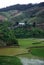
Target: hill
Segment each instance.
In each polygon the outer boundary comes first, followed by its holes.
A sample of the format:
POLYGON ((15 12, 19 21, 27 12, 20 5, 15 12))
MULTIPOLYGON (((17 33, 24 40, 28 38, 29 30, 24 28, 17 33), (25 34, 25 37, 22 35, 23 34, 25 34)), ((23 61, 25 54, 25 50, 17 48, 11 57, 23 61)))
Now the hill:
POLYGON ((18 45, 16 38, 15 40, 15 36, 17 38, 27 38, 31 37, 32 39, 32 37, 37 38, 44 38, 44 2, 37 4, 32 4, 22 5, 16 4, 18 5, 11 6, 6 8, 0 9, 0 40, 1 38, 0 42, 2 42, 1 45, 4 43, 6 43, 2 46, 11 45, 13 44, 14 46, 17 42, 18 45), (18 23, 23 23, 23 25, 22 25, 18 23), (9 41, 10 44, 8 44, 9 41))
POLYGON ((23 22, 27 21, 28 22, 33 22, 34 21, 38 23, 39 22, 40 24, 40 22, 44 23, 44 2, 37 4, 33 4, 21 5, 19 4, 8 7, 1 9, 0 10, 0 16, 8 17, 7 18, 8 20, 15 23, 16 22, 23 22), (38 19, 38 17, 39 17, 39 18, 38 19))
POLYGON ((24 5, 23 3, 22 5, 18 4, 11 6, 4 8, 0 9, 0 12, 12 10, 18 10, 22 11, 35 7, 39 7, 37 6, 42 7, 44 6, 44 2, 42 2, 38 4, 31 4, 33 3, 27 4, 24 5))

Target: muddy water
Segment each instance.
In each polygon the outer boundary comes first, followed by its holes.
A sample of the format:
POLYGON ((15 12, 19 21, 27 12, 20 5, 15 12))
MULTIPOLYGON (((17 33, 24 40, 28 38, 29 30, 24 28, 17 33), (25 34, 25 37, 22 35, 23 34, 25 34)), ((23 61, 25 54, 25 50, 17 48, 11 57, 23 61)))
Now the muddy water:
POLYGON ((42 60, 36 59, 32 59, 24 58, 20 57, 20 59, 23 65, 44 65, 44 61, 42 60))

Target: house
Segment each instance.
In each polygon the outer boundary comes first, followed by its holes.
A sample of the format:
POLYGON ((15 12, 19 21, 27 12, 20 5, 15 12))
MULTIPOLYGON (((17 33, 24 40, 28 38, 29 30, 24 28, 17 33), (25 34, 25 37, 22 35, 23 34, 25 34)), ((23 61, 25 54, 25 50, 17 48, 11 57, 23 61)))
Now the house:
POLYGON ((20 26, 25 26, 25 23, 19 23, 20 26))

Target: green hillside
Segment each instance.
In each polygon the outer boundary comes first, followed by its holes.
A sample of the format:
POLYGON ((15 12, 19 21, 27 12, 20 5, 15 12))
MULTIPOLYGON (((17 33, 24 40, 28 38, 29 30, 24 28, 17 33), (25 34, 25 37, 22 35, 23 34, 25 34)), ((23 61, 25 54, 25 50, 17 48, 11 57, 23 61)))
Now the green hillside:
MULTIPOLYGON (((3 11, 3 12, 0 12, 0 16, 2 16, 0 17, 0 22, 2 22, 0 25, 1 25, 0 29, 2 32, 4 32, 3 34, 5 35, 5 34, 7 34, 7 37, 10 34, 10 31, 12 35, 12 32, 11 31, 14 31, 14 33, 13 36, 16 36, 17 38, 24 38, 24 37, 40 37, 41 38, 41 37, 44 37, 44 5, 40 3, 39 4, 36 4, 31 6, 29 5, 27 6, 28 9, 25 10, 19 10, 20 7, 21 5, 18 8, 17 10, 14 9, 14 10, 11 9, 11 10, 3 11), (18 24, 21 22, 25 23, 25 26, 21 26, 20 28, 18 24), (4 24, 4 22, 3 22, 4 20, 3 20, 3 17, 6 18, 6 20, 8 23, 6 23, 4 24), (2 17, 2 21, 1 21, 1 17, 2 17), (5 31, 3 31, 4 28, 5 31), (29 8, 28 6, 30 6, 29 8), (3 28, 1 29, 1 27, 3 28), (7 34, 8 32, 9 34, 7 34), (34 23, 36 23, 34 24, 34 23), (9 25, 9 24, 11 24, 9 25), (7 25, 5 26, 5 25, 7 25), (6 27, 6 26, 8 26, 6 27), (5 29, 5 28, 7 28, 5 29), (8 29, 6 30, 6 29, 8 29), (5 31, 7 31, 5 32, 5 31), (4 25, 4 26, 3 26, 4 25)), ((23 7, 26 7, 22 5, 23 7)), ((19 6, 17 5, 16 7, 19 6)))
MULTIPOLYGON (((29 22, 33 23, 31 22, 44 23, 44 5, 41 3, 38 4, 32 5, 32 7, 29 5, 28 4, 27 6, 28 9, 21 11, 23 10, 16 9, 18 10, 13 9, 12 11, 12 9, 7 11, 0 12, 0 16, 1 15, 7 18, 8 21, 16 23, 14 22, 25 22, 25 21, 29 22), (29 6, 31 7, 28 8, 28 6, 29 6), (39 18, 38 19, 38 17, 39 17, 39 18)), ((24 6, 22 5, 22 7, 26 7, 24 6)), ((21 4, 19 7, 20 9, 21 4)), ((14 7, 15 7, 15 6, 14 5, 14 7)), ((17 7, 17 6, 16 5, 16 7, 17 7)))

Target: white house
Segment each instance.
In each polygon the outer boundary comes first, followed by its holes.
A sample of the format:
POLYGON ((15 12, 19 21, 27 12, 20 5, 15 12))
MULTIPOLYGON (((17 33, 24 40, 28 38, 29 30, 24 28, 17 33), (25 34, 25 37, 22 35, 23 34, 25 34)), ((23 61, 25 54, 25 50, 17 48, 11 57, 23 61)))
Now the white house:
POLYGON ((19 25, 24 26, 26 24, 24 23, 19 23, 19 25))

